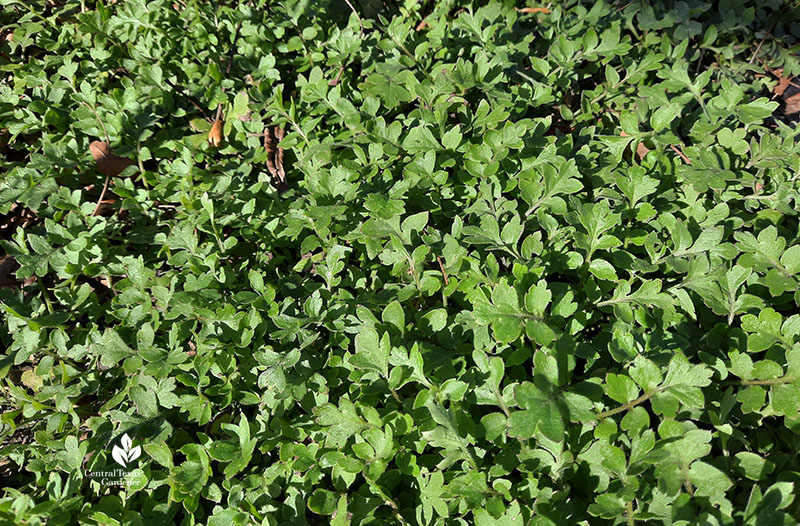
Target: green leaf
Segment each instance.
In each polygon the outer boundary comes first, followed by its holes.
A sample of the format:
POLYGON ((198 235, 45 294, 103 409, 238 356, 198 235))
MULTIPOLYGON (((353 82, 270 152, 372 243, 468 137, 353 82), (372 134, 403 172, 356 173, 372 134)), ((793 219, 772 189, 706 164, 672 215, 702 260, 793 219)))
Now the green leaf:
POLYGON ((442 149, 440 144, 438 143, 430 130, 421 125, 410 130, 403 142, 403 147, 410 153, 415 153, 431 151, 438 151, 442 149))
POLYGON ((523 411, 513 411, 509 417, 509 435, 520 438, 532 438, 538 431, 549 439, 555 441, 563 440, 565 429, 562 415, 554 400, 530 382, 524 382, 515 389, 515 399, 523 411))
POLYGON ((356 367, 373 370, 385 377, 388 377, 388 366, 389 352, 388 343, 384 343, 380 341, 377 331, 371 327, 366 326, 355 336, 355 353, 350 360, 356 367))
POLYGON ((602 259, 595 259, 590 262, 589 270, 593 275, 600 279, 611 281, 617 281, 618 279, 615 269, 610 263, 602 259))
POLYGON ((339 406, 329 403, 318 406, 314 408, 314 414, 319 425, 326 429, 326 443, 331 447, 339 448, 343 446, 350 437, 362 430, 366 428, 369 424, 358 416, 354 404, 345 398, 342 398, 339 402, 339 406))
POLYGON ((172 468, 173 464, 172 453, 169 447, 165 443, 151 442, 143 444, 142 448, 150 457, 163 467, 172 468))
POLYGON ((544 280, 540 280, 537 284, 531 287, 525 296, 525 305, 527 310, 532 313, 539 316, 543 315, 552 298, 552 293, 547 289, 547 284, 544 280))
POLYGON ((170 470, 170 479, 174 488, 182 493, 189 495, 195 495, 199 493, 205 485, 208 475, 205 466, 199 461, 186 460, 180 465, 175 467, 170 470))
POLYGON ((710 464, 700 461, 694 461, 689 469, 689 478, 691 482, 696 487, 695 494, 699 496, 715 497, 729 489, 733 484, 726 474, 710 464))
POLYGON ((111 367, 115 365, 121 360, 133 354, 133 350, 129 347, 115 330, 110 328, 106 328, 100 341, 95 344, 94 349, 95 353, 100 357, 101 364, 106 367, 111 367))
POLYGON ((774 464, 758 455, 747 451, 743 451, 735 454, 735 463, 736 469, 743 473, 748 478, 755 481, 764 480, 775 468, 774 464))
POLYGON ((462 139, 462 135, 460 131, 459 126, 457 126, 447 131, 442 137, 442 144, 446 149, 451 150, 456 150, 461 143, 462 139))
POLYGON ((658 132, 668 127, 672 121, 679 117, 680 113, 680 106, 676 104, 667 104, 669 105, 660 106, 653 114, 650 119, 650 123, 653 131, 658 132))
POLYGON ((713 372, 705 366, 697 364, 691 364, 685 356, 681 354, 675 354, 668 365, 664 383, 670 386, 683 385, 697 387, 703 387, 710 384, 713 372))
POLYGON ((242 117, 246 115, 248 111, 249 98, 246 92, 243 91, 236 94, 234 98, 233 107, 230 113, 227 117, 229 119, 236 119, 242 117))
POLYGON ((446 486, 444 496, 449 497, 457 497, 463 500, 469 508, 475 508, 479 506, 484 498, 489 494, 489 489, 486 482, 486 475, 478 471, 471 471, 466 474, 458 476, 455 478, 446 486))
POLYGON ((620 403, 627 403, 637 398, 639 394, 639 389, 632 379, 627 376, 610 373, 606 375, 606 382, 605 391, 607 396, 620 403))
POLYGON ((662 383, 662 376, 660 368, 652 361, 642 356, 638 356, 634 359, 633 366, 629 372, 630 376, 643 391, 648 392, 652 392, 662 383))
POLYGON ((326 490, 318 488, 313 493, 308 500, 308 508, 313 512, 320 515, 330 515, 337 509, 338 499, 336 493, 326 490))
POLYGON ((771 405, 773 409, 777 414, 786 416, 790 418, 796 418, 800 417, 800 387, 790 384, 775 385, 771 390, 771 405))
POLYGON ((403 334, 405 330, 405 316, 404 311, 401 305, 398 301, 394 300, 385 307, 382 314, 382 322, 393 325, 396 328, 403 334))

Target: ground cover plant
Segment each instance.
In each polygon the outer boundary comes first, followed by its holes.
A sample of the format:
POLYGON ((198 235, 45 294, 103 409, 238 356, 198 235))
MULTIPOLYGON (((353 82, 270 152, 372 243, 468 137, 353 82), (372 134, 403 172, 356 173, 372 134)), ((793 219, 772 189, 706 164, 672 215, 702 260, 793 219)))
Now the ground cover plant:
POLYGON ((796 119, 800 106, 798 2, 763 1, 597 2, 328 1, 0 0, 0 350, 0 523, 35 525, 568 525, 791 525, 800 519, 800 293, 799 158, 796 119))

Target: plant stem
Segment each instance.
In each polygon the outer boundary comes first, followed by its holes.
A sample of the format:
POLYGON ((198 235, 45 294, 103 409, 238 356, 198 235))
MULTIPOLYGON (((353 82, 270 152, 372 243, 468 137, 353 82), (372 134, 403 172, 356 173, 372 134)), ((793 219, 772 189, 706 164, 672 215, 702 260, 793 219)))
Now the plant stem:
POLYGON ((745 380, 741 381, 741 385, 749 386, 760 385, 780 385, 797 381, 799 377, 791 376, 782 376, 782 377, 760 380, 755 379, 751 380, 745 380))
POLYGON ((633 507, 633 503, 634 502, 630 501, 626 503, 626 512, 627 522, 628 526, 634 526, 635 522, 635 513, 633 507))
POLYGON ((37 275, 37 282, 42 292, 43 297, 47 310, 49 314, 53 314, 54 310, 45 285, 42 278, 37 275))
POLYGON ((662 386, 648 393, 645 393, 634 400, 621 405, 615 408, 597 414, 595 418, 597 420, 601 420, 605 418, 628 410, 646 401, 654 395, 670 386, 662 386))

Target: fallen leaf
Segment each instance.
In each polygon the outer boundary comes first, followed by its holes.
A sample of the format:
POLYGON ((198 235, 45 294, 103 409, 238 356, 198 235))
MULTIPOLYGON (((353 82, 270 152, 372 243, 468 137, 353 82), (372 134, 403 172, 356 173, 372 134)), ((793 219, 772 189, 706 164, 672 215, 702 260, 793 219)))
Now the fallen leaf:
POLYGON ((98 170, 103 174, 109 177, 116 177, 127 167, 134 164, 131 160, 114 154, 107 143, 100 141, 95 141, 89 144, 89 149, 98 166, 98 170))
MULTIPOLYGON (((282 147, 278 146, 275 159, 275 166, 277 170, 279 179, 285 184, 286 180, 283 161, 284 157, 284 150, 282 147)), ((273 133, 276 143, 280 143, 285 136, 285 131, 279 127, 274 127, 273 133)))
POLYGON ((781 96, 785 91, 791 84, 791 77, 783 77, 783 68, 777 68, 779 69, 768 70, 778 78, 778 83, 773 89, 773 93, 777 96, 781 96))
POLYGON ((32 391, 37 392, 42 388, 43 384, 43 378, 37 375, 35 371, 31 368, 24 371, 21 376, 21 381, 24 385, 32 390, 32 391))
POLYGON ((208 141, 210 145, 214 147, 218 147, 221 143, 223 139, 223 121, 220 119, 216 119, 213 123, 208 135, 208 141))
POLYGON ((784 111, 786 114, 790 114, 800 112, 800 91, 784 99, 785 104, 784 111))
POLYGON ((285 134, 284 130, 278 126, 264 128, 264 146, 267 152, 267 167, 272 177, 273 183, 279 191, 285 190, 288 186, 286 179, 283 161, 284 152, 283 148, 279 146, 280 141, 284 138, 285 134))
MULTIPOLYGON (((641 142, 639 142, 637 146, 637 156, 638 154, 640 160, 643 159, 650 150, 641 142)), ((624 137, 629 136, 628 134, 623 131, 621 131, 620 135, 624 137)))
POLYGON ((542 13, 547 14, 551 12, 551 10, 547 8, 543 7, 526 7, 522 8, 516 8, 517 11, 523 13, 542 13))

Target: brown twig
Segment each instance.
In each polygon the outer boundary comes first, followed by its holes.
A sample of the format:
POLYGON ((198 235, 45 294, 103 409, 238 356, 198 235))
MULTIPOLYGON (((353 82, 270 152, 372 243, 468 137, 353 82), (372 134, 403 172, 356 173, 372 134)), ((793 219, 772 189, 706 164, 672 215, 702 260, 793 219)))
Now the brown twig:
POLYGON ((363 36, 364 30, 364 28, 363 23, 361 18, 354 7, 350 1, 351 0, 344 0, 356 16, 360 26, 360 30, 359 37, 363 36))
POLYGON ((524 7, 522 8, 515 8, 517 12, 526 13, 539 13, 548 14, 552 11, 546 7, 524 7))
POLYGON ((211 120, 202 108, 196 103, 192 100, 187 98, 191 104, 192 104, 199 110, 200 110, 204 117, 208 122, 212 122, 211 120))
POLYGON ((90 216, 95 216, 97 213, 103 200, 109 185, 110 179, 110 174, 107 174, 105 180, 104 185, 99 198, 96 204, 95 208, 90 216))
POLYGON ((702 64, 702 59, 704 58, 705 50, 706 49, 702 49, 698 60, 696 66, 695 70, 695 74, 696 76, 699 72, 700 68, 702 64))
POLYGON ((691 165, 692 165, 692 163, 690 159, 682 152, 682 150, 674 145, 670 145, 671 149, 673 149, 682 159, 686 164, 691 165))
POLYGON ((766 32, 764 36, 760 41, 750 60, 749 59, 749 64, 753 63, 759 53, 764 41, 769 34, 771 37, 771 32, 777 23, 777 21, 775 21, 766 32))
POLYGON ((634 3, 634 1, 631 1, 627 3, 618 8, 617 7, 617 12, 624 10, 627 7, 634 3))
POLYGON ((342 65, 336 77, 330 81, 329 82, 329 86, 332 87, 337 85, 340 80, 341 77, 346 66, 342 65))

